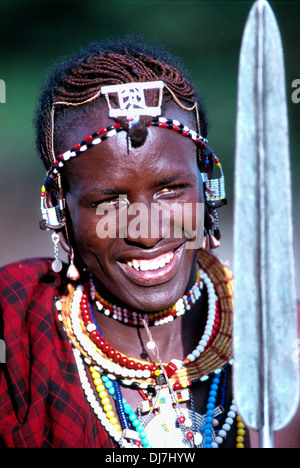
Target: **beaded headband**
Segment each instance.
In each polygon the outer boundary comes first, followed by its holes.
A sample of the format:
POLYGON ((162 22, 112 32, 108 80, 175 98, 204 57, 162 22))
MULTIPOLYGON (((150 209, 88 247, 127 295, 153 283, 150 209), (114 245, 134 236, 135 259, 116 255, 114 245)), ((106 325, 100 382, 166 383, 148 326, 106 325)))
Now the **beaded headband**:
MULTIPOLYGON (((207 169, 211 158, 220 169, 221 179, 208 179, 207 174, 201 172, 206 191, 206 201, 212 208, 217 208, 226 203, 226 199, 224 177, 220 161, 207 146, 208 140, 195 131, 176 120, 161 117, 162 90, 164 85, 172 95, 178 105, 188 111, 196 109, 197 122, 199 127, 199 118, 196 104, 190 108, 186 108, 162 81, 141 83, 132 83, 102 87, 94 97, 78 104, 59 102, 54 103, 52 110, 52 139, 54 134, 54 109, 57 104, 75 106, 87 103, 97 98, 102 94, 106 97, 109 109, 109 117, 113 118, 126 116, 130 126, 135 125, 141 115, 149 115, 153 117, 148 126, 170 129, 193 140, 196 145, 202 149, 202 153, 205 158, 204 164, 207 169), (145 89, 159 89, 158 107, 147 107, 144 93, 145 89), (117 93, 119 100, 119 108, 112 108, 109 99, 110 93, 117 93)), ((67 161, 85 152, 90 148, 99 144, 109 138, 124 130, 120 123, 116 123, 106 128, 102 128, 84 138, 81 142, 77 144, 71 149, 55 157, 52 140, 52 151, 53 163, 48 170, 41 191, 41 209, 43 221, 41 225, 42 229, 60 229, 65 226, 64 211, 64 199, 59 199, 58 205, 50 208, 46 206, 45 197, 47 192, 54 191, 54 182, 67 161)))

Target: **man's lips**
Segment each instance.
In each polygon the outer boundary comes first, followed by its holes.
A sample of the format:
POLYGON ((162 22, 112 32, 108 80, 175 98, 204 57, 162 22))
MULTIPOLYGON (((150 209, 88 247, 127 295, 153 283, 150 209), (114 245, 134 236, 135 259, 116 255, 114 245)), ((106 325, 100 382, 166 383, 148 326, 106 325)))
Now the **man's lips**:
POLYGON ((118 262, 118 264, 124 273, 132 280, 142 286, 148 286, 166 282, 174 276, 184 248, 184 243, 176 248, 171 249, 152 258, 142 257, 137 258, 131 257, 118 262))

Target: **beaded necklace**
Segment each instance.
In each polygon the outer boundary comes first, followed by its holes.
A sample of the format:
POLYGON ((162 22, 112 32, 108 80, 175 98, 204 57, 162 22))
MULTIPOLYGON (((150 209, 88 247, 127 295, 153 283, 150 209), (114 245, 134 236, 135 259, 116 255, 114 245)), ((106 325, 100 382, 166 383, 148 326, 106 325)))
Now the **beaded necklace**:
MULTIPOLYGON (((136 446, 148 447, 156 443, 157 424, 164 432, 165 439, 169 441, 176 435, 178 445, 180 439, 184 446, 213 447, 219 446, 226 437, 236 415, 234 401, 230 407, 221 429, 217 432, 213 425, 216 421, 216 405, 220 376, 224 374, 227 365, 232 363, 231 354, 232 295, 231 283, 231 273, 212 256, 206 252, 201 252, 200 264, 203 269, 200 273, 203 282, 206 286, 210 303, 209 311, 214 309, 214 315, 209 313, 204 335, 199 343, 200 349, 196 349, 183 360, 173 360, 169 363, 153 364, 123 355, 112 348, 103 338, 93 318, 88 299, 88 286, 69 287, 70 292, 60 304, 61 317, 67 334, 74 348, 74 353, 84 391, 95 413, 112 438, 123 447, 136 446), (179 405, 182 394, 195 382, 208 380, 212 374, 211 390, 204 419, 194 411, 181 409, 179 405), (150 407, 150 412, 142 422, 121 395, 120 386, 135 388, 143 397, 146 406, 150 407), (87 378, 85 363, 89 364, 96 391, 97 398, 87 378), (108 397, 108 393, 113 396, 120 419, 119 423, 108 397), (167 405, 162 401, 173 392, 172 403, 167 405), (160 403, 160 419, 155 412, 158 399, 160 403), (220 313, 216 307, 212 307, 213 302, 220 305, 220 313), (166 395, 162 398, 158 398, 158 393, 166 395), (154 417, 149 422, 150 414, 154 417), (216 348, 221 341, 221 347, 216 348), (167 387, 165 377, 169 382, 167 387), (155 394, 157 399, 152 401, 155 394), (174 424, 178 426, 175 431, 174 424)), ((242 449, 245 432, 242 421, 238 421, 237 447, 242 449)), ((154 348, 149 339, 149 349, 154 348)), ((226 380, 224 376, 223 381, 226 388, 226 380)))
POLYGON ((200 297, 203 286, 203 282, 201 278, 199 267, 197 269, 196 280, 191 289, 171 307, 162 311, 150 314, 145 313, 142 314, 113 304, 104 299, 98 292, 95 287, 92 277, 90 279, 90 288, 89 292, 91 297, 95 302, 98 311, 106 316, 110 317, 123 323, 136 326, 143 325, 143 320, 146 320, 147 324, 156 326, 165 324, 185 314, 197 301, 200 297))

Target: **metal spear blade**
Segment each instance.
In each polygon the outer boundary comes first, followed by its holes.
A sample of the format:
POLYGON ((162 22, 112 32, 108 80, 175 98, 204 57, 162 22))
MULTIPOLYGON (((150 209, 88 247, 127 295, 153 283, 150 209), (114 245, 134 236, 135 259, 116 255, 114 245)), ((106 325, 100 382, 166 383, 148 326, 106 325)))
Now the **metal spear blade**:
POLYGON ((297 342, 297 322, 291 204, 291 183, 289 153, 288 128, 284 65, 281 39, 276 20, 269 4, 264 0, 259 0, 253 5, 247 21, 241 47, 238 86, 238 100, 236 134, 234 225, 234 261, 235 295, 234 332, 234 393, 240 415, 248 426, 260 432, 260 447, 273 447, 273 432, 286 426, 297 409, 299 394, 298 361, 295 357, 295 346, 297 342))

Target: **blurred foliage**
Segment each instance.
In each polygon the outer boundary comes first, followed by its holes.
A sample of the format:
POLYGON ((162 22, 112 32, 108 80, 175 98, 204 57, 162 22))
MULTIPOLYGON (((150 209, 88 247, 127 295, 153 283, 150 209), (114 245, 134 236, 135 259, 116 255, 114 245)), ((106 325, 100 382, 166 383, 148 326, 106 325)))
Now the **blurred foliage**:
MULTIPOLYGON (((238 59, 242 34, 246 19, 253 1, 132 0, 88 0, 84 1, 40 0, 0 0, 0 78, 6 81, 6 104, 0 104, 0 129, 1 151, 0 159, 1 181, 0 215, 5 221, 1 226, 1 241, 0 264, 24 255, 40 255, 44 253, 45 242, 36 228, 39 217, 38 208, 39 190, 44 171, 34 149, 34 133, 32 125, 33 112, 38 98, 39 88, 50 66, 62 57, 73 52, 86 43, 108 37, 118 37, 128 33, 138 33, 148 40, 155 39, 163 44, 172 52, 179 55, 204 97, 210 123, 209 140, 216 153, 221 157, 226 176, 229 200, 232 200, 233 165, 238 59), (32 241, 29 248, 23 247, 25 232, 32 241)), ((299 64, 300 34, 299 22, 300 12, 300 1, 271 1, 269 1, 276 15, 281 30, 285 52, 289 103, 292 165, 295 196, 299 189, 300 164, 299 159, 300 139, 298 133, 300 118, 300 107, 291 102, 291 82, 300 76, 299 64)), ((299 220, 299 202, 294 216, 299 220)))

